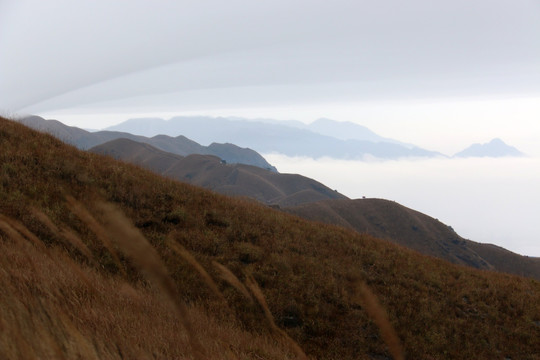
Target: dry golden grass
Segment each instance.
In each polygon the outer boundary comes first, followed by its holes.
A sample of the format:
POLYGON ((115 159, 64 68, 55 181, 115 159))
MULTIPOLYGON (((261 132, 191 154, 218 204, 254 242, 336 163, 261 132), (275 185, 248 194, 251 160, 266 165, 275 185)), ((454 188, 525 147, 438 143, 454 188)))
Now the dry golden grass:
POLYGON ((206 357, 205 351, 195 334, 193 325, 186 305, 182 300, 173 281, 155 249, 150 245, 138 229, 133 226, 130 221, 122 212, 112 205, 108 203, 101 202, 97 204, 98 209, 102 211, 103 218, 106 222, 105 226, 108 232, 122 251, 134 261, 138 268, 142 270, 153 284, 155 284, 171 303, 173 304, 179 315, 179 320, 185 329, 188 336, 190 345, 195 358, 202 359, 206 357))
POLYGON ((60 228, 56 226, 46 214, 39 210, 35 208, 30 208, 31 213, 43 224, 49 229, 52 233, 60 235, 60 239, 65 240, 65 243, 70 245, 77 249, 80 253, 84 255, 88 261, 93 261, 93 256, 90 250, 78 236, 72 231, 66 228, 60 228))
POLYGON ((358 287, 360 302, 364 307, 371 318, 378 327, 383 339, 387 345, 390 353, 395 360, 404 360, 405 358, 403 349, 399 339, 394 329, 389 320, 387 313, 382 307, 377 298, 368 286, 363 282, 358 282, 358 287))
POLYGON ((240 292, 246 299, 253 303, 253 298, 245 286, 229 269, 222 265, 214 261, 213 264, 214 266, 219 272, 220 277, 230 285, 240 292))
POLYGON ((278 327, 310 357, 322 359, 367 359, 399 356, 390 330, 379 329, 391 324, 407 359, 540 359, 540 284, 534 280, 465 268, 427 257, 377 239, 340 228, 308 222, 251 202, 223 197, 204 190, 162 178, 138 168, 80 151, 0 118, 0 269, 0 358, 158 358, 195 359, 191 337, 198 341, 208 359, 293 359, 303 356, 282 336, 275 336, 278 327), (367 284, 387 316, 369 310, 369 300, 358 301, 358 282, 367 284), (187 332, 169 302, 183 302, 192 326, 187 332), (166 244, 170 234, 200 266, 200 270, 166 244), (204 268, 210 278, 223 279, 215 284, 230 305, 226 308, 201 275, 204 268), (84 248, 62 236, 62 229, 74 233, 89 251, 94 261, 88 261, 84 248), (248 288, 239 280, 252 275, 248 288), (48 220, 35 214, 34 208, 47 215, 48 220))
MULTIPOLYGON (((90 268, 81 269, 59 248, 47 249, 48 256, 43 257, 43 244, 37 246, 26 237, 32 233, 20 224, 14 229, 3 217, 0 223, 0 250, 4 256, 0 258, 2 269, 0 280, 3 286, 0 345, 0 356, 4 359, 33 358, 56 359, 84 358, 89 359, 112 358, 160 358, 203 359, 235 359, 240 358, 257 359, 263 356, 274 359, 291 359, 278 342, 244 333, 233 323, 228 325, 215 322, 200 309, 188 307, 183 303, 181 316, 170 316, 170 308, 157 297, 143 288, 136 289, 120 278, 105 279, 90 268), (182 332, 173 320, 179 320, 186 329, 182 332), (39 291, 39 296, 35 297, 34 291, 39 291), (84 286, 91 283, 99 286, 84 286)), ((149 276, 152 281, 178 309, 180 299, 157 254, 138 232, 130 225, 116 208, 103 205, 108 218, 118 226, 125 240, 120 240, 122 247, 149 276)), ((11 224, 16 221, 7 219, 11 224)))
POLYGON ((167 239, 167 245, 177 254, 193 267, 202 278, 208 287, 212 290, 214 294, 226 304, 227 302, 217 285, 212 278, 199 262, 180 244, 176 242, 169 236, 167 239))
POLYGON ((284 331, 275 324, 274 319, 271 313, 263 293, 256 282, 252 276, 248 276, 246 280, 248 287, 263 310, 265 317, 269 324, 273 332, 277 335, 283 338, 286 343, 288 343, 298 358, 307 360, 308 359, 306 355, 299 345, 284 331))
POLYGON ((115 249, 112 244, 110 239, 110 235, 106 229, 94 218, 82 204, 77 201, 71 196, 66 197, 68 208, 82 221, 88 225, 89 227, 95 234, 109 252, 119 270, 125 275, 127 275, 124 268, 115 249))

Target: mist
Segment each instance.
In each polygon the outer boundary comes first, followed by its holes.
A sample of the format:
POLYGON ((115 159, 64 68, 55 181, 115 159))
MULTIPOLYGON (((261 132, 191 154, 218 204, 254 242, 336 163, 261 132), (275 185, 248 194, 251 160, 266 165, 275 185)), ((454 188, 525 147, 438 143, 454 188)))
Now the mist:
POLYGON ((362 161, 351 161, 326 158, 318 159, 289 157, 278 154, 264 154, 264 157, 282 173, 298 173, 315 179, 351 198, 382 198, 395 201, 403 205, 431 216, 452 227, 460 236, 478 242, 495 244, 522 255, 540 257, 540 245, 537 225, 540 218, 540 158, 496 158, 440 159, 407 159, 396 161, 385 161, 374 159, 366 159, 362 161))

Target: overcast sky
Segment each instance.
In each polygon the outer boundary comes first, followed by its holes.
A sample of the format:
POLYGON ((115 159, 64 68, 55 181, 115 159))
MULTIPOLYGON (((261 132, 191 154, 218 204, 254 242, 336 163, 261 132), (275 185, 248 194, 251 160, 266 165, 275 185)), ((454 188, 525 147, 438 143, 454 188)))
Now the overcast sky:
MULTIPOLYGON (((288 0, 254 1, 250 0, 146 1, 0 0, 0 113, 31 113, 64 116, 66 122, 85 112, 109 114, 180 113, 192 112, 225 115, 269 116, 310 121, 323 116, 359 122, 386 136, 407 135, 406 129, 414 129, 404 140, 426 145, 441 143, 435 131, 456 132, 456 151, 471 140, 488 141, 491 137, 508 135, 507 142, 518 141, 528 149, 540 136, 540 86, 540 0, 501 0, 407 1, 389 0, 367 1, 288 0), (475 122, 478 133, 465 127, 475 122)), ((77 125, 96 128, 126 119, 94 116, 77 125)))

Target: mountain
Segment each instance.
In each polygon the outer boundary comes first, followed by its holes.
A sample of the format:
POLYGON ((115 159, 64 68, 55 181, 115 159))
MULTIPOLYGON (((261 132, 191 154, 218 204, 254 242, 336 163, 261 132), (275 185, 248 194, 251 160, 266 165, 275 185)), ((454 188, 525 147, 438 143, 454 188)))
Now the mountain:
POLYGON ((30 116, 19 120, 19 122, 36 130, 48 133, 69 144, 71 144, 83 150, 102 144, 115 139, 124 138, 139 142, 146 143, 165 151, 184 156, 192 154, 203 154, 216 156, 224 160, 229 163, 242 163, 272 170, 277 172, 277 169, 271 165, 258 153, 248 148, 241 148, 233 144, 221 144, 213 143, 208 146, 203 146, 183 136, 172 137, 164 135, 160 135, 149 138, 142 136, 138 136, 123 132, 107 131, 89 132, 76 127, 67 126, 56 120, 46 120, 37 116, 30 116))
POLYGON ((136 166, 71 147, 50 136, 0 117, 0 293, 0 359, 54 358, 115 359, 129 358, 258 359, 307 359, 303 354, 320 359, 513 359, 536 359, 540 342, 540 283, 536 280, 461 266, 421 254, 393 243, 340 227, 308 221, 252 201, 224 196, 195 186, 168 179, 136 166))
POLYGON ((351 200, 342 195, 311 179, 299 175, 287 174, 279 174, 251 166, 223 164, 217 157, 200 155, 191 155, 186 158, 159 150, 148 145, 125 139, 118 139, 90 149, 90 151, 106 155, 145 167, 159 174, 212 190, 223 194, 249 197, 268 205, 277 205, 285 211, 310 220, 320 221, 345 227, 396 243, 424 254, 437 257, 454 263, 482 269, 493 270, 540 279, 540 259, 522 256, 501 248, 496 252, 492 245, 476 243, 462 238, 450 227, 433 218, 392 201, 381 199, 363 199, 351 200))
POLYGON ((487 143, 483 144, 474 144, 470 146, 462 151, 455 154, 454 157, 466 158, 467 157, 504 157, 511 156, 515 157, 524 156, 524 154, 514 147, 508 145, 500 139, 496 138, 487 143))
POLYGON ((281 174, 257 167, 241 164, 229 164, 212 155, 191 155, 184 157, 162 151, 148 144, 140 143, 127 139, 117 139, 89 149, 92 152, 111 156, 118 159, 145 167, 159 174, 192 184, 204 187, 223 194, 249 197, 269 205, 289 206, 329 199, 342 199, 347 197, 335 191, 330 189, 316 181, 297 174, 281 174))
POLYGON ((287 208, 285 211, 313 220, 323 221, 344 226, 388 240, 418 251, 424 254, 439 257, 454 263, 471 266, 482 269, 492 269, 493 267, 473 251, 467 247, 465 241, 446 225, 426 215, 391 201, 380 199, 359 199, 355 200, 348 200, 326 201, 287 208))
MULTIPOLYGON (((278 120, 272 119, 259 118, 248 120, 253 121, 277 125, 285 125, 290 127, 308 130, 320 134, 336 138, 342 140, 361 140, 375 142, 383 142, 394 143, 406 146, 407 147, 414 147, 414 145, 404 143, 394 139, 383 137, 375 133, 366 127, 352 122, 344 121, 337 121, 325 118, 320 118, 308 124, 299 121, 291 120, 278 120)), ((236 117, 228 117, 227 119, 234 121, 242 121, 247 119, 236 117)), ((164 123, 162 119, 161 124, 166 124, 166 122, 164 123)))
POLYGON ((383 137, 375 133, 366 127, 361 125, 350 122, 342 122, 324 118, 320 118, 311 123, 303 126, 308 130, 343 140, 358 140, 376 142, 381 142, 392 143, 402 145, 407 147, 414 148, 414 145, 403 143, 397 140, 383 137))
POLYGON ((534 278, 540 281, 540 258, 519 255, 501 247, 491 244, 480 243, 468 240, 465 240, 468 247, 474 251, 493 266, 495 270, 512 274, 534 278))
POLYGON ((395 202, 382 199, 359 199, 355 200, 342 199, 325 201, 288 207, 284 211, 308 219, 342 226, 383 239, 418 251, 423 254, 434 256, 454 263, 470 266, 480 269, 493 270, 534 278, 540 281, 540 258, 532 258, 516 254, 502 248, 489 244, 483 244, 464 239, 457 234, 452 228, 429 216, 401 205, 395 202))
POLYGON ((375 134, 364 127, 348 123, 340 123, 322 119, 308 126, 303 127, 293 122, 281 122, 265 120, 248 120, 236 118, 217 118, 198 116, 196 117, 175 117, 167 121, 154 119, 132 119, 106 129, 112 131, 122 131, 149 136, 160 133, 175 136, 181 134, 204 144, 214 142, 228 142, 253 149, 260 153, 278 152, 290 156, 305 156, 314 158, 327 157, 350 159, 361 159, 368 156, 386 159, 395 159, 405 157, 421 157, 444 156, 439 153, 400 143, 394 140, 386 139, 375 134), (350 132, 349 139, 343 139, 316 132, 325 130, 329 128, 334 128, 329 132, 339 137, 344 137, 346 132, 350 132))

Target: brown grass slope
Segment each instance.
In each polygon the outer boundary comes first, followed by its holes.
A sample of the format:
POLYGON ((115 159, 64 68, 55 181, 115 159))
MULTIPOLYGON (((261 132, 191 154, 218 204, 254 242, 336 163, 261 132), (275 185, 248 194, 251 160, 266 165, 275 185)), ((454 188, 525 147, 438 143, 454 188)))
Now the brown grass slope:
POLYGON ((535 278, 540 281, 540 258, 524 256, 517 254, 498 246, 491 244, 487 244, 466 240, 467 246, 473 250, 492 265, 496 270, 508 273, 535 278))
POLYGON ((312 220, 343 226, 384 239, 415 250, 425 254, 433 256, 458 264, 466 265, 481 269, 491 269, 512 274, 531 277, 540 280, 540 259, 518 255, 502 248, 487 244, 483 244, 463 239, 452 228, 429 216, 401 205, 395 202, 381 199, 359 199, 355 200, 331 200, 285 208, 284 211, 312 220))
POLYGON ((318 220, 349 227, 363 233, 367 233, 377 237, 385 239, 413 249, 425 254, 442 258, 457 264, 467 265, 482 269, 491 269, 490 265, 472 250, 468 248, 466 242, 451 229, 439 221, 417 211, 408 208, 392 201, 380 199, 358 199, 354 200, 327 201, 302 206, 286 208, 285 211, 313 220, 318 220))
POLYGON ((316 220, 351 228, 361 233, 367 233, 451 262, 475 267, 481 269, 492 269, 517 275, 532 277, 540 281, 540 259, 522 256, 489 244, 482 244, 461 238, 454 230, 437 220, 394 202, 381 199, 335 200, 328 200, 341 195, 314 181, 297 175, 277 174, 249 166, 231 165, 223 165, 214 156, 195 155, 184 158, 180 156, 164 152, 149 145, 126 139, 118 139, 91 149, 95 152, 111 155, 124 161, 137 164, 162 174, 228 195, 239 195, 254 198, 266 204, 279 204, 288 212, 312 220, 316 220))
POLYGON ((82 152, 6 119, 0 119, 0 271, 0 358, 151 358, 282 359, 303 357, 287 337, 291 336, 309 356, 325 359, 374 359, 400 357, 398 337, 407 359, 540 359, 540 283, 534 280, 453 265, 353 231, 303 220, 255 203, 227 197, 161 177, 150 172, 91 153, 82 152), (183 247, 209 275, 227 302, 217 295, 189 258, 181 255, 183 247), (134 254, 144 253, 160 258, 163 264, 156 267, 134 254), (169 273, 173 282, 151 282, 158 274, 169 273), (171 307, 163 298, 177 291, 179 295, 168 299, 184 306, 171 307), (185 309, 190 326, 174 310, 185 309), (250 301, 243 293, 247 290, 254 296, 250 301), (212 262, 226 266, 228 273, 212 262), (387 311, 378 310, 377 303, 387 311))
POLYGON ((127 139, 117 139, 92 148, 91 152, 112 156, 117 159, 142 166, 163 175, 224 194, 250 197, 266 204, 285 206, 295 205, 329 199, 347 198, 343 195, 332 190, 316 181, 300 175, 292 174, 281 174, 258 167, 240 164, 223 164, 218 157, 207 155, 192 155, 183 157, 162 151, 147 144, 141 143, 127 139))

